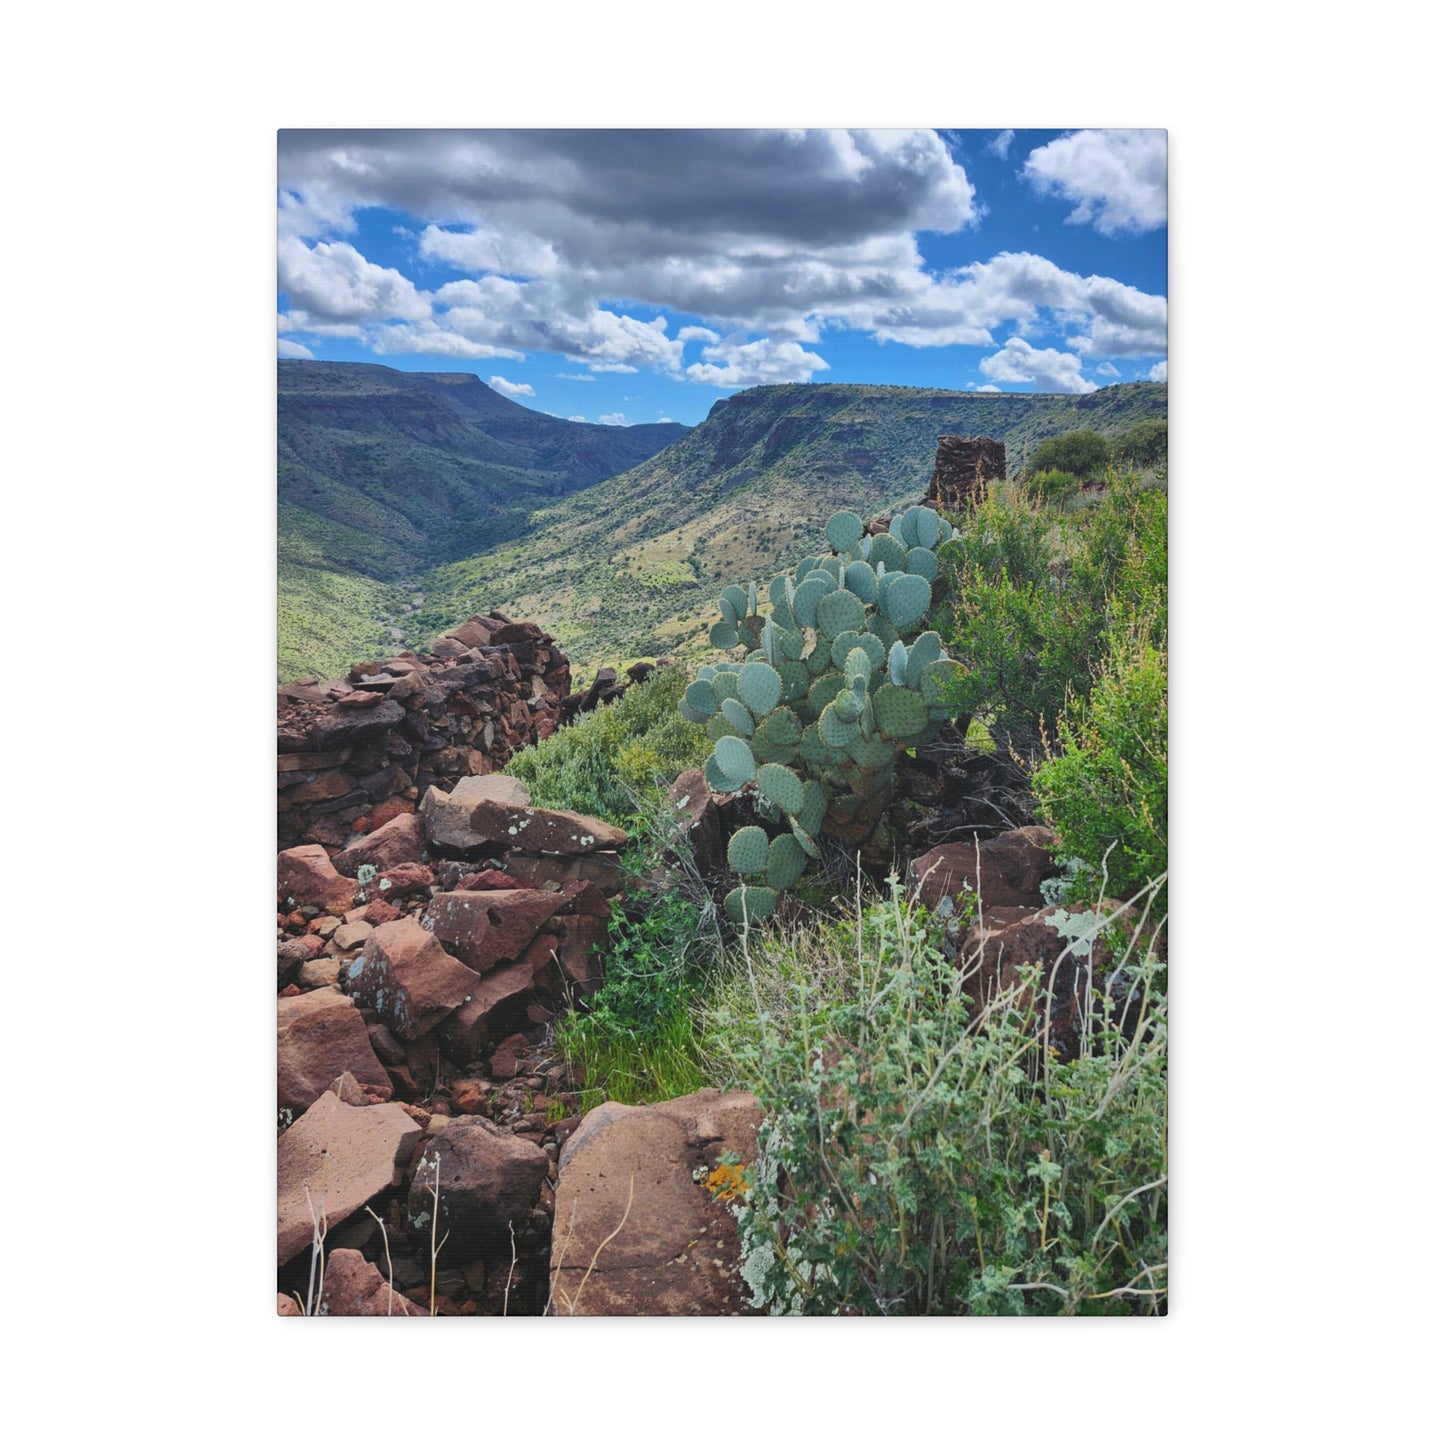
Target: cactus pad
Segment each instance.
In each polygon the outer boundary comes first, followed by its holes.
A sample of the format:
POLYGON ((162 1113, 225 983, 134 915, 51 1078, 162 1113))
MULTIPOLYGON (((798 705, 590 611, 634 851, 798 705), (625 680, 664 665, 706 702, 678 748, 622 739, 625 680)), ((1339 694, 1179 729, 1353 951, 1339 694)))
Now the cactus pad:
POLYGON ((905 538, 911 546, 932 549, 937 546, 939 539, 939 519, 937 513, 928 507, 916 506, 909 509, 904 515, 905 529, 905 538), (909 525, 911 521, 911 535, 909 525))
POLYGON ((766 865, 766 883, 774 890, 781 891, 792 887, 802 875, 807 865, 807 856, 791 834, 783 834, 773 839, 768 849, 766 865))
POLYGON ((840 553, 845 552, 854 547, 862 536, 864 531, 864 524, 857 515, 849 511, 839 511, 830 518, 825 528, 826 538, 835 551, 840 553))
POLYGON ((761 717, 772 711, 779 701, 782 690, 782 681, 778 672, 770 665, 764 662, 747 663, 738 674, 738 698, 756 717, 761 717))
POLYGON ((768 837, 761 827, 752 825, 741 828, 733 834, 728 847, 728 863, 734 870, 745 875, 762 872, 768 861, 768 837))
POLYGON ((899 739, 921 731, 928 722, 927 711, 923 698, 917 693, 890 683, 879 688, 873 697, 874 711, 879 729, 890 738, 899 739))
POLYGON ((752 752, 745 741, 736 737, 724 737, 717 740, 713 755, 717 760, 720 771, 727 777, 745 783, 752 780, 755 774, 755 762, 752 752))
POLYGON ((832 591, 831 580, 823 577, 815 577, 800 583, 795 592, 792 607, 793 620, 801 626, 813 627, 817 625, 816 610, 818 603, 832 591))
POLYGON ((920 634, 909 649, 905 682, 907 686, 916 690, 920 689, 923 670, 930 664, 940 659, 943 654, 941 638, 937 632, 930 631, 920 634))
POLYGON ((880 589, 880 608, 894 627, 903 632, 925 616, 931 601, 931 589, 928 582, 921 577, 906 572, 890 577, 880 589))
POLYGON ((863 629, 865 622, 865 612, 863 602, 850 591, 839 589, 824 596, 816 605, 817 628, 828 637, 835 637, 842 632, 850 630, 857 631, 863 629))
POLYGON ((730 920, 739 926, 749 923, 755 923, 767 917, 773 910, 777 901, 777 893, 773 888, 746 886, 733 889, 724 899, 724 908, 730 920))
POLYGON ((938 560, 935 552, 924 547, 915 547, 909 550, 906 560, 906 571, 913 575, 919 576, 930 582, 936 578, 938 571, 938 560))
POLYGON ((877 598, 877 577, 872 567, 865 561, 854 561, 845 569, 844 586, 866 604, 874 604, 877 598))
POLYGON ((856 720, 850 721, 839 715, 836 699, 823 710, 818 722, 818 734, 823 743, 831 749, 844 749, 860 734, 856 720))
POLYGON ((894 642, 888 654, 888 669, 890 683, 901 686, 906 685, 909 651, 900 640, 894 642))
POLYGON ((683 698, 694 711, 702 714, 704 718, 712 716, 718 709, 718 700, 708 682, 700 680, 689 683, 683 698))
POLYGON ((803 784, 796 774, 784 766, 769 763, 759 768, 757 775, 758 787, 765 797, 784 813, 795 814, 803 807, 803 784))
POLYGON ((730 605, 734 614, 734 621, 739 621, 749 614, 747 595, 739 585, 731 584, 723 589, 722 602, 730 605))
POLYGON ((721 704, 721 712, 737 735, 745 738, 753 735, 754 727, 752 716, 747 708, 736 698, 725 698, 721 704))
POLYGON ((729 649, 737 645, 739 641, 739 635, 735 625, 726 621, 722 621, 712 625, 709 635, 709 639, 712 646, 720 649, 729 649))

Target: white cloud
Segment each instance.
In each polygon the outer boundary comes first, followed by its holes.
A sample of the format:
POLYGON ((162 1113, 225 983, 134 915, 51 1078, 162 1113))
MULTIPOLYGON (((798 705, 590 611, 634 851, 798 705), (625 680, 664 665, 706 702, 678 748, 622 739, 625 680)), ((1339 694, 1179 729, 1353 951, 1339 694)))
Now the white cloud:
POLYGON ((1077 224, 1092 224, 1106 236, 1121 232, 1146 232, 1163 226, 1167 218, 1167 137, 1163 130, 1087 130, 1071 133, 1033 151, 1024 163, 1024 172, 1042 194, 1057 194, 1076 204, 1067 221, 1077 224))
POLYGON ((829 369, 822 357, 806 351, 795 341, 776 341, 769 338, 747 341, 738 336, 731 336, 704 347, 702 354, 707 364, 696 363, 688 367, 686 374, 690 381, 722 387, 746 386, 808 381, 814 372, 829 369))
POLYGON ((596 382, 596 376, 588 373, 555 373, 557 379, 586 382, 596 382))
POLYGON ((965 389, 972 392, 981 393, 997 393, 1001 392, 1001 388, 994 384, 980 384, 971 382, 966 384, 965 389))
POLYGON ((1121 375, 1120 371, 1109 362, 1103 362, 1094 367, 1096 374, 1106 376, 1112 378, 1116 378, 1121 375))
POLYGON ((322 322, 380 321, 395 318, 416 321, 426 320, 431 314, 430 303, 418 293, 413 283, 396 270, 372 264, 347 242, 321 242, 311 247, 299 238, 282 236, 278 251, 278 284, 293 306, 312 314, 322 322))
POLYGON ((1168 365, 1166 359, 1155 364, 1148 372, 1147 379, 1153 382, 1167 382, 1167 375, 1168 365))
POLYGON ((529 383, 515 383, 499 375, 489 377, 488 385, 493 389, 508 397, 526 396, 535 397, 534 389, 529 383))
POLYGON ((628 424, 625 414, 618 412, 614 412, 601 415, 597 418, 599 423, 605 425, 619 426, 628 424))
POLYGON ((1001 160, 1006 158, 1010 147, 1013 141, 1015 133, 1013 129, 1006 129, 999 132, 989 144, 986 149, 1001 160))
POLYGON ((277 354, 278 358, 315 359, 311 350, 301 343, 282 337, 277 340, 277 354))
MULTIPOLYGON (((1090 358, 1160 355, 1165 350, 1166 301, 1107 277, 1076 275, 1039 256, 1008 252, 943 275, 928 269, 915 237, 922 231, 958 232, 981 215, 971 182, 940 136, 930 131, 719 131, 282 132, 278 155, 283 211, 281 273, 292 315, 307 315, 312 327, 352 325, 377 352, 520 358, 539 351, 567 358, 592 373, 662 372, 717 386, 804 379, 825 366, 813 346, 832 328, 850 329, 906 346, 995 346, 998 326, 1022 336, 1069 331, 1065 346, 1090 358), (423 257, 472 274, 427 293, 335 237, 354 230, 353 214, 365 206, 390 206, 417 218, 423 257), (651 307, 702 319, 672 337, 651 307), (701 343, 704 360, 684 369, 684 347, 701 343)), ((1129 146, 1107 139, 1163 132, 1079 132, 1053 144, 1102 147, 1129 160, 1129 146)), ((1062 152, 1043 146, 1030 157, 1042 185, 1062 152)), ((1116 223, 1121 200, 1096 204, 1100 226, 1116 223)))
POLYGON ((979 370, 996 382, 1023 384, 1040 383, 1044 389, 1072 394, 1085 394, 1099 389, 1097 384, 1082 377, 1082 365, 1080 357, 1051 348, 1036 349, 1021 338, 1015 337, 1009 340, 1001 351, 979 363, 979 370))
POLYGON ((579 414, 575 414, 568 417, 567 420, 574 422, 580 422, 585 423, 589 420, 584 416, 579 414))

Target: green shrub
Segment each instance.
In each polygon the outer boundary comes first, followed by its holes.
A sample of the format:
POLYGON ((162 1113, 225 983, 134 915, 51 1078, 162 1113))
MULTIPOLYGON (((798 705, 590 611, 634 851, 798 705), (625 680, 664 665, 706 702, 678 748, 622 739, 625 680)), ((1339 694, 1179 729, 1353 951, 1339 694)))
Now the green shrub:
POLYGON ((759 1306, 778 1314, 1066 1314, 1163 1312, 1167 1277, 1166 1014, 1153 959, 1128 958, 1139 1010, 1127 1034, 1107 1011, 1089 1054, 1063 1065, 1039 1049, 1037 1014, 1024 1006, 1020 990, 1039 986, 1036 970, 1017 991, 1001 993, 978 1016, 937 919, 908 905, 894 881, 890 898, 865 908, 849 925, 803 939, 760 930, 741 966, 712 1000, 707 1025, 709 1055, 758 1096, 766 1116, 750 1190, 739 1212, 744 1250, 743 1273, 759 1306))
POLYGON ((1066 471, 1053 469, 1033 473, 1029 480, 1029 489, 1046 502, 1057 502, 1077 494, 1080 487, 1080 477, 1066 471))
POLYGON ((1141 468, 1150 469, 1167 464, 1168 424, 1166 419, 1153 418, 1138 422, 1115 441, 1116 454, 1122 462, 1141 468))
MULTIPOLYGON (((1116 628, 1100 674, 1087 699, 1066 708, 1056 749, 1034 773, 1032 785, 1046 819, 1059 835, 1062 854, 1084 860, 1078 886, 1089 893, 1105 887, 1111 895, 1127 899, 1167 869, 1168 716, 1167 711, 1167 653, 1150 638, 1147 626, 1116 628)), ((1161 890, 1158 909, 1167 912, 1167 891, 1161 890)))
POLYGON ((1069 473, 1076 477, 1087 477, 1105 468, 1110 461, 1111 449, 1109 441, 1094 430, 1086 428, 1068 432, 1048 439, 1039 444, 1028 458, 1029 474, 1058 470, 1069 473))
POLYGON ((635 819, 640 800, 655 800, 678 773, 703 764, 709 745, 678 714, 678 705, 688 680, 683 668, 660 668, 645 683, 634 685, 614 704, 603 706, 515 756, 503 771, 524 781, 536 806, 569 809, 626 827, 635 819))
POLYGON ((934 625, 950 653, 969 669, 949 700, 956 710, 985 718, 996 744, 1032 762, 1044 756, 1044 736, 1055 736, 1068 698, 1086 698, 1105 653, 1108 630, 1123 620, 1137 621, 1157 644, 1163 643, 1167 621, 1167 494, 1113 477, 1098 505, 1086 512, 1055 516, 1024 492, 1001 488, 974 512, 939 554, 950 594, 933 616, 934 625))
POLYGON ((569 1063, 582 1074, 597 1103, 606 1098, 631 1105, 681 1096, 704 1086, 692 1000, 708 962, 716 957, 715 930, 709 930, 705 909, 675 891, 657 894, 634 893, 625 908, 614 905, 604 949, 605 981, 586 1008, 566 1014, 557 1025, 557 1039, 569 1063))

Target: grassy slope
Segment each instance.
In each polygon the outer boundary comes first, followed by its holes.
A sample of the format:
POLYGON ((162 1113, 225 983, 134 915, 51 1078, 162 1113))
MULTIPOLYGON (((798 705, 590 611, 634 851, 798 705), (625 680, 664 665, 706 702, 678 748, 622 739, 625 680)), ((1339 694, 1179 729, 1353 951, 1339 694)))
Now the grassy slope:
POLYGON ((407 618, 391 606, 395 584, 406 584, 426 568, 474 554, 527 530, 533 511, 637 464, 687 431, 675 424, 622 428, 565 422, 510 402, 467 373, 406 373, 364 364, 284 361, 278 362, 278 440, 279 674, 334 670, 337 657, 353 658, 357 637, 373 635, 377 618, 401 626, 413 642, 407 618), (348 615, 353 606, 362 608, 364 619, 348 615))
POLYGON ((1027 449, 1045 437, 1087 425, 1109 436, 1167 409, 1167 389, 1161 384, 1130 384, 1081 397, 953 393, 920 389, 839 385, 802 385, 756 388, 718 403, 701 426, 639 467, 535 513, 529 534, 431 572, 423 584, 428 598, 417 624, 439 632, 473 611, 495 607, 539 621, 557 636, 575 663, 590 666, 664 653, 685 656, 702 651, 722 583, 765 579, 820 545, 822 523, 839 506, 867 515, 918 498, 927 484, 940 434, 985 435, 1004 441, 1011 469, 1021 464, 1027 449))

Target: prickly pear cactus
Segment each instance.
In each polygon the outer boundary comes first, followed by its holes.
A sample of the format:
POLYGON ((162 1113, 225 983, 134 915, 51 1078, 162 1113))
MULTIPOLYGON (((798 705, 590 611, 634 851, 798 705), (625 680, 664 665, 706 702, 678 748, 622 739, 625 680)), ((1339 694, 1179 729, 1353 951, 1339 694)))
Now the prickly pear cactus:
POLYGON ((804 558, 791 574, 780 574, 767 587, 730 585, 723 590, 710 640, 721 650, 745 649, 743 660, 703 666, 678 705, 684 717, 707 730, 715 745, 703 772, 715 792, 736 793, 755 783, 760 816, 775 832, 750 824, 734 833, 728 851, 730 865, 747 879, 762 875, 765 886, 747 882, 727 895, 725 911, 739 925, 765 918, 819 852, 818 838, 826 834, 856 847, 874 833, 891 794, 898 752, 930 741, 951 713, 945 700, 962 665, 946 657, 937 633, 923 631, 938 571, 937 548, 953 534, 949 522, 921 505, 893 517, 887 534, 870 535, 858 514, 840 510, 829 519, 824 531, 831 553, 804 558), (765 617, 758 609, 762 591, 770 610, 765 617))

